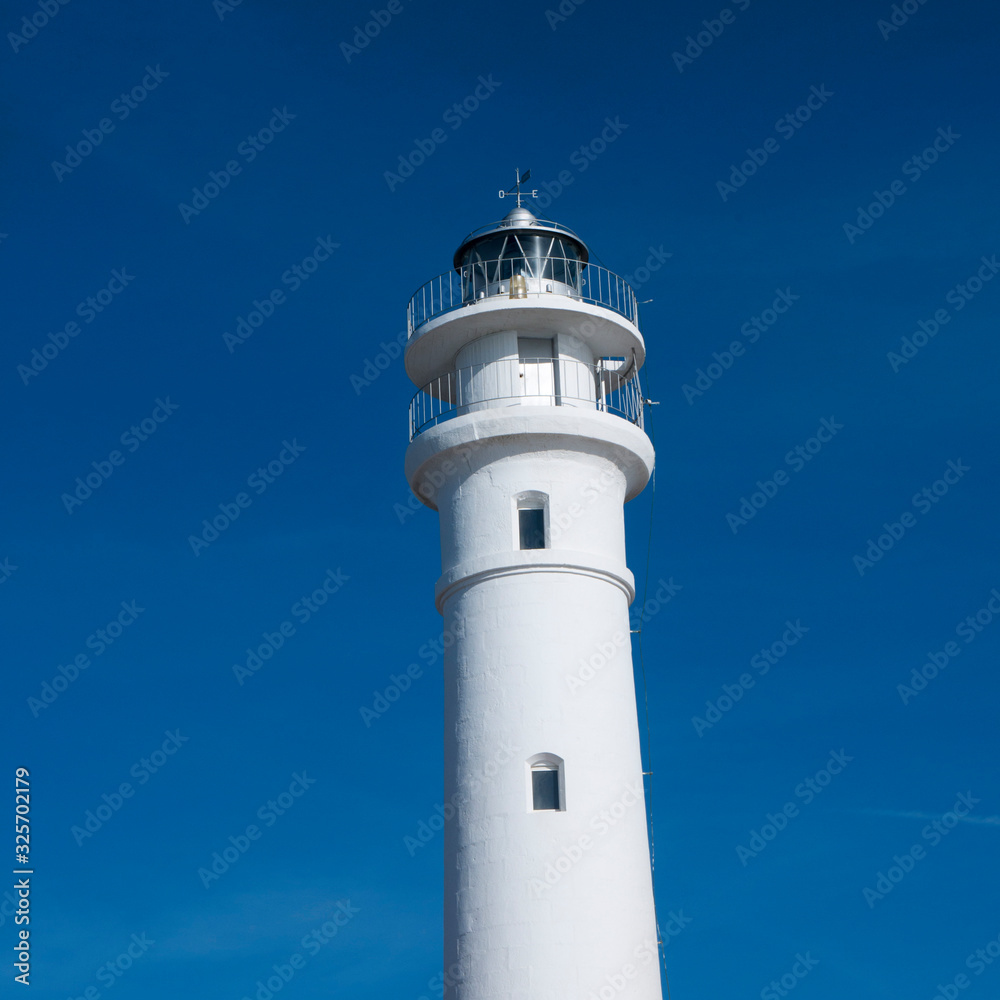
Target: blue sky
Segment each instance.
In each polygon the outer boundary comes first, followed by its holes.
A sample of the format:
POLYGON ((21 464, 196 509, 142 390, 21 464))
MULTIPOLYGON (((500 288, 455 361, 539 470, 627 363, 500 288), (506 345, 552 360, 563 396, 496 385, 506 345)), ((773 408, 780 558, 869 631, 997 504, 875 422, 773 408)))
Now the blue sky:
MULTIPOLYGON (((801 999, 927 997, 964 974, 974 995, 996 995, 1000 968, 973 958, 1000 934, 994 898, 1000 827, 996 766, 996 493, 997 141, 993 92, 998 11, 984 0, 900 4, 884 2, 580 3, 517 2, 503 8, 396 0, 367 47, 349 50, 371 4, 179 1, 166 11, 25 0, 4 13, 6 128, 0 258, 5 283, 3 565, 5 766, 32 772, 32 979, 40 997, 243 997, 299 954, 282 996, 432 999, 441 956, 441 836, 411 855, 405 845, 441 802, 442 691, 433 587, 439 568, 436 514, 411 508, 402 466, 411 386, 394 352, 412 290, 448 268, 462 235, 510 208, 495 196, 525 166, 544 193, 538 212, 578 231, 602 263, 638 284, 658 464, 655 484, 626 509, 630 566, 671 600, 648 611, 641 636, 648 693, 658 911, 686 918, 665 949, 673 998, 762 996, 785 975, 801 999), (882 899, 864 895, 915 845, 922 849, 882 899), (410 687, 374 719, 362 714, 408 668, 410 687), (740 852, 788 802, 787 823, 752 856, 740 852), (214 540, 189 543, 220 510, 239 513, 214 540), (899 691, 931 656, 944 664, 921 691, 899 691), (234 842, 246 848, 216 879, 198 875, 234 842), (240 321, 266 299, 271 315, 240 340, 240 321), (276 649, 256 670, 245 650, 265 643, 276 649)), ((6 913, 1 936, 8 954, 16 936, 6 913)))

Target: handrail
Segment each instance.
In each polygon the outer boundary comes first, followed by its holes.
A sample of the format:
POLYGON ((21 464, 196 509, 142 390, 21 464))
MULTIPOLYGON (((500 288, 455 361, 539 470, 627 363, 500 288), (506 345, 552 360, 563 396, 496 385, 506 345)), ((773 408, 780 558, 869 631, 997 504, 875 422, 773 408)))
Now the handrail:
POLYGON ((566 358, 508 358, 464 367, 435 378, 415 394, 410 405, 410 441, 422 431, 443 421, 479 410, 516 406, 566 406, 585 409, 594 409, 625 419, 643 429, 643 397, 634 363, 622 369, 610 368, 605 364, 589 364, 566 358))
POLYGON ((551 230, 570 236, 582 244, 582 240, 572 229, 554 221, 540 218, 535 218, 529 224, 519 220, 508 221, 502 220, 481 226, 466 235, 461 244, 463 246, 479 236, 496 232, 501 233, 510 230, 525 235, 543 234, 551 230))
POLYGON ((485 298, 497 296, 510 297, 510 277, 520 274, 525 277, 524 297, 533 298, 560 295, 610 309, 638 326, 638 312, 635 292, 622 277, 602 266, 564 257, 528 257, 520 256, 474 262, 438 275, 417 289, 407 305, 408 338, 428 320, 463 306, 471 306, 485 298))

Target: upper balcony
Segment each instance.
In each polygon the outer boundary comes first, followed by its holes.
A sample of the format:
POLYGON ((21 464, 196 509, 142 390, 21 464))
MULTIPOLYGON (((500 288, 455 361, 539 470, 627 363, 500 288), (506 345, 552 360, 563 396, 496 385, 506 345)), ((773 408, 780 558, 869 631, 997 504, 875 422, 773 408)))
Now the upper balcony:
POLYGON ((570 256, 540 255, 534 256, 500 256, 492 259, 470 261, 427 282, 416 291, 407 306, 408 338, 412 339, 424 324, 446 313, 465 307, 473 307, 484 300, 502 297, 511 300, 537 301, 561 296, 582 303, 607 309, 626 319, 639 330, 636 294, 622 277, 601 266, 570 256))

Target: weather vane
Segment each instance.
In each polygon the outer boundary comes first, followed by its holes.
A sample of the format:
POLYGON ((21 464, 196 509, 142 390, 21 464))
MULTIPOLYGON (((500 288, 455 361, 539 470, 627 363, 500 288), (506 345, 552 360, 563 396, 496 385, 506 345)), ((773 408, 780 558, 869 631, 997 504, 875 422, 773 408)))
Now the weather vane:
MULTIPOLYGON (((526 170, 522 178, 520 174, 519 169, 515 169, 516 183, 512 188, 506 191, 501 189, 498 196, 502 199, 515 193, 517 198, 517 208, 521 207, 521 197, 522 199, 521 185, 529 180, 530 176, 530 169, 526 170)), ((534 198, 538 196, 538 189, 533 189, 529 192, 525 192, 524 196, 534 198)))

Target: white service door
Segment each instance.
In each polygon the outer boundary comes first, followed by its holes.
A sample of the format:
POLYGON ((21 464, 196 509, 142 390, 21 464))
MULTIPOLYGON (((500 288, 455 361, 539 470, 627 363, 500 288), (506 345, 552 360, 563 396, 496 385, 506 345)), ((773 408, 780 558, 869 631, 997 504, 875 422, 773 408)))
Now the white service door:
POLYGON ((556 389, 552 339, 518 337, 519 377, 524 404, 533 405, 555 405, 556 389))

